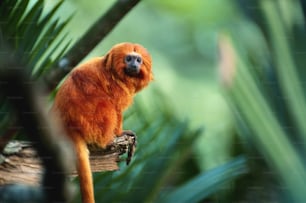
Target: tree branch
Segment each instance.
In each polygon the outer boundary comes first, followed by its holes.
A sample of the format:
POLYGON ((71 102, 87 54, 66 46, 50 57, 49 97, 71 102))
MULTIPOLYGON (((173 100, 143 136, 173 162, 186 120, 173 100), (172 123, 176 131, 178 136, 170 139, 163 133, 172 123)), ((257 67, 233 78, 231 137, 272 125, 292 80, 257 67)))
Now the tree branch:
POLYGON ((49 73, 45 74, 44 81, 47 84, 48 90, 53 90, 64 76, 72 70, 88 53, 94 49, 97 44, 103 40, 131 9, 137 5, 141 0, 117 0, 117 2, 101 17, 97 21, 83 36, 68 52, 57 64, 57 67, 50 69, 49 73))
MULTIPOLYGON (((4 159, 0 160, 0 185, 17 184, 24 184, 34 186, 39 186, 43 172, 42 162, 35 149, 33 143, 24 141, 10 141, 3 151, 4 159)), ((113 143, 106 148, 107 149, 102 149, 96 146, 89 146, 91 168, 93 172, 112 171, 119 169, 118 162, 121 161, 119 156, 125 153, 129 150, 129 146, 134 142, 133 138, 127 135, 125 135, 116 138, 113 143)), ((69 172, 69 176, 73 177, 77 176, 77 173, 75 167, 69 172)))

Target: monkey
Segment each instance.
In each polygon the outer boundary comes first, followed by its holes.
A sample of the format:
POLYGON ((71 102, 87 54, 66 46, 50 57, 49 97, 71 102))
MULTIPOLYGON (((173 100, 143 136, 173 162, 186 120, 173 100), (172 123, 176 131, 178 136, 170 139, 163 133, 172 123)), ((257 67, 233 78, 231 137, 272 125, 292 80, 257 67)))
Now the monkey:
POLYGON ((83 203, 94 203, 94 192, 92 176, 89 160, 88 144, 95 144, 102 148, 104 148, 114 140, 115 136, 120 136, 126 133, 130 133, 133 131, 126 131, 122 129, 123 125, 123 112, 132 104, 135 94, 144 88, 153 80, 152 61, 150 54, 144 47, 138 44, 125 42, 114 46, 103 56, 94 58, 78 66, 71 71, 59 88, 55 97, 51 111, 58 115, 67 135, 71 140, 75 149, 77 162, 77 171, 79 178, 81 194, 83 203))

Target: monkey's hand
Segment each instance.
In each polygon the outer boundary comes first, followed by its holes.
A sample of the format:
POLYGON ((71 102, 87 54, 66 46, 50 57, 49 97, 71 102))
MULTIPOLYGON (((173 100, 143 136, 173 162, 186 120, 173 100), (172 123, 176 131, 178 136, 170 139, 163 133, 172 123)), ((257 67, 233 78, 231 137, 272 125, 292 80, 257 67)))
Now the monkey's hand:
POLYGON ((129 143, 129 145, 127 151, 128 149, 126 163, 128 165, 130 162, 134 154, 136 148, 137 142, 137 138, 136 133, 130 130, 124 130, 121 134, 120 136, 124 136, 124 135, 128 137, 130 145, 129 143))

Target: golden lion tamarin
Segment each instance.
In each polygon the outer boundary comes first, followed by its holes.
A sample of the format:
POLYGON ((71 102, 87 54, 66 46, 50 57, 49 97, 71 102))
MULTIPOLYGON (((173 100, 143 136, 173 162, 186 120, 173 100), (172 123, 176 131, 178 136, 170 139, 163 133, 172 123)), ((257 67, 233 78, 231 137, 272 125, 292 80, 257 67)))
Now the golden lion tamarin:
POLYGON ((119 136, 124 134, 122 127, 122 115, 124 110, 132 103, 134 95, 143 88, 146 87, 153 78, 151 67, 151 59, 150 55, 145 48, 138 44, 126 43, 122 43, 114 46, 105 56, 94 58, 80 65, 71 71, 57 92, 52 109, 52 111, 58 114, 61 121, 68 136, 73 142, 77 156, 77 166, 83 203, 94 203, 94 197, 93 184, 88 152, 87 144, 96 144, 103 148, 112 142, 115 136, 119 136))

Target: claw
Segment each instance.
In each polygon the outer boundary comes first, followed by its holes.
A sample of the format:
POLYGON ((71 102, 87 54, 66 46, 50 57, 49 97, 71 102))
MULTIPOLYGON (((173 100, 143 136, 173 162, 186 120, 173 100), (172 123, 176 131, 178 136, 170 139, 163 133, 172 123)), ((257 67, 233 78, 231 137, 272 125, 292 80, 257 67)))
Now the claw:
POLYGON ((134 131, 128 130, 124 130, 126 131, 123 131, 122 135, 125 135, 129 137, 128 140, 129 138, 129 143, 127 155, 126 164, 129 165, 129 163, 130 163, 135 151, 137 143, 137 138, 136 133, 132 132, 134 131))

